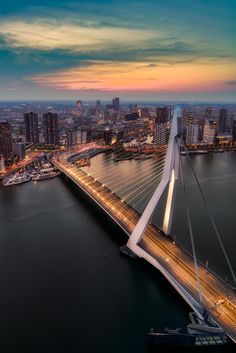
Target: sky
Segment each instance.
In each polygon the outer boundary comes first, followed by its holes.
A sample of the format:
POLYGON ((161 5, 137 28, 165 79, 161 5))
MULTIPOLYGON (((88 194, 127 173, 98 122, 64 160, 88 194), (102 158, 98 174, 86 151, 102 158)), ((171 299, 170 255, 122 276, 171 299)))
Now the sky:
POLYGON ((73 100, 77 99, 88 100, 100 99, 107 100, 114 96, 118 96, 124 100, 146 100, 203 101, 236 102, 236 0, 230 0, 102 0, 9 0, 0 2, 0 100, 73 100))

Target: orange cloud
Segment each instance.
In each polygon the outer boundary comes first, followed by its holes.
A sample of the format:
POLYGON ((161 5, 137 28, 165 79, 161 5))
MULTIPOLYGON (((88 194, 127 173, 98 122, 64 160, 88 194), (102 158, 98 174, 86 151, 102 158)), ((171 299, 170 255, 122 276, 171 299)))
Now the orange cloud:
POLYGON ((90 62, 83 66, 36 76, 29 78, 39 85, 74 91, 85 90, 99 90, 108 91, 119 90, 123 91, 127 90, 132 91, 181 91, 191 90, 200 91, 219 90, 224 86, 224 82, 230 80, 236 73, 236 65, 230 62, 224 63, 213 63, 208 62, 173 65, 164 64, 160 65, 141 62, 140 63, 120 62, 90 62))

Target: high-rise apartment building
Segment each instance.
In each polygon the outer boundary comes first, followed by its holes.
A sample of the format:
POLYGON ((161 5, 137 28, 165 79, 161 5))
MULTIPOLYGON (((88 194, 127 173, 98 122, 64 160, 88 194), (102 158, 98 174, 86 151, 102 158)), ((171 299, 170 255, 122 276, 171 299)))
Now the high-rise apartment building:
POLYGON ((168 133, 167 122, 163 122, 165 123, 160 123, 156 124, 154 134, 154 144, 158 145, 162 145, 167 144, 167 135, 168 133))
POLYGON ((236 141, 236 120, 233 120, 232 123, 232 137, 233 141, 236 141))
POLYGON ((194 144, 198 143, 199 139, 199 125, 197 124, 187 124, 186 127, 186 144, 194 144))
POLYGON ((45 144, 52 145, 56 147, 58 147, 59 143, 59 138, 58 119, 58 114, 49 112, 43 115, 43 120, 44 134, 44 138, 45 144))
POLYGON ((220 109, 219 116, 219 133, 223 133, 226 132, 227 120, 227 109, 220 109))
POLYGON ((12 131, 11 124, 7 122, 0 122, 0 154, 1 154, 6 158, 10 156, 12 152, 12 131))
POLYGON ((170 121, 170 109, 167 107, 160 107, 162 108, 157 108, 156 114, 156 118, 155 120, 157 124, 164 123, 168 121, 169 119, 170 121))
POLYGON ((26 142, 28 143, 32 143, 37 144, 39 143, 39 139, 38 120, 38 116, 36 113, 30 112, 25 114, 24 115, 25 130, 26 142))
POLYGON ((84 108, 83 104, 81 100, 78 100, 76 103, 76 111, 78 115, 78 116, 82 116, 84 112, 84 108))
POLYGON ((120 101, 118 97, 114 97, 116 98, 113 98, 112 102, 113 108, 116 112, 118 112, 120 108, 120 101))

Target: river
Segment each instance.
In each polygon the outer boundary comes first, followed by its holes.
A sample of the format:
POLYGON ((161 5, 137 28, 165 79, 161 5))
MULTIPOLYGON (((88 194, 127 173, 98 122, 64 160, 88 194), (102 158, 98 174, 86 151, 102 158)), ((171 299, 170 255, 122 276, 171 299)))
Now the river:
MULTIPOLYGON (((187 323, 189 308, 162 275, 148 264, 140 260, 136 261, 120 256, 118 248, 126 242, 126 237, 120 229, 71 182, 65 176, 59 178, 36 183, 31 182, 18 186, 0 189, 0 281, 1 285, 0 300, 0 325, 1 335, 0 346, 3 352, 77 352, 81 353, 100 352, 107 353, 130 352, 141 353, 146 351, 146 334, 151 327, 162 328, 166 325, 170 327, 181 327, 187 323)), ((230 258, 236 270, 234 240, 236 225, 235 209, 236 199, 236 153, 225 153, 191 157, 193 163, 207 197, 230 258)), ((207 219, 195 184, 185 159, 183 158, 184 170, 188 189, 191 200, 190 204, 198 255, 202 261, 208 260, 210 266, 221 275, 230 280, 222 254, 207 219)), ((189 239, 186 226, 182 188, 179 183, 177 187, 175 218, 172 231, 177 241, 190 250, 189 239)), ((124 161, 119 168, 123 170, 122 179, 125 184, 125 173, 141 173, 152 160, 145 161, 124 161)), ((104 154, 92 158, 91 172, 103 167, 104 154)), ((161 210, 157 210, 152 220, 159 224, 161 210)), ((117 165, 108 174, 117 173, 117 165)))

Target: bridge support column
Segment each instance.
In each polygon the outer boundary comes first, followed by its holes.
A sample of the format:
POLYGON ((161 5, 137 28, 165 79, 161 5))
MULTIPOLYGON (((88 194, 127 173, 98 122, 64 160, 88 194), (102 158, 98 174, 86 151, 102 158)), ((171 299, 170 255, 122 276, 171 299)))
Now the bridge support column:
POLYGON ((181 116, 181 111, 179 107, 175 107, 172 124, 168 146, 164 169, 162 179, 160 183, 157 187, 145 210, 144 211, 128 241, 127 245, 130 249, 134 248, 142 238, 148 224, 156 207, 168 184, 169 184, 169 188, 166 206, 164 219, 163 228, 167 235, 170 231, 172 220, 173 213, 174 195, 174 187, 175 181, 178 177, 179 159, 178 143, 176 139, 178 132, 178 120, 181 116))
POLYGON ((175 205, 175 195, 176 193, 175 184, 178 179, 179 173, 179 146, 178 141, 175 141, 174 151, 174 160, 173 167, 171 175, 171 179, 169 183, 166 205, 164 216, 163 227, 162 226, 163 231, 166 235, 170 235, 171 231, 173 216, 174 209, 175 205))

